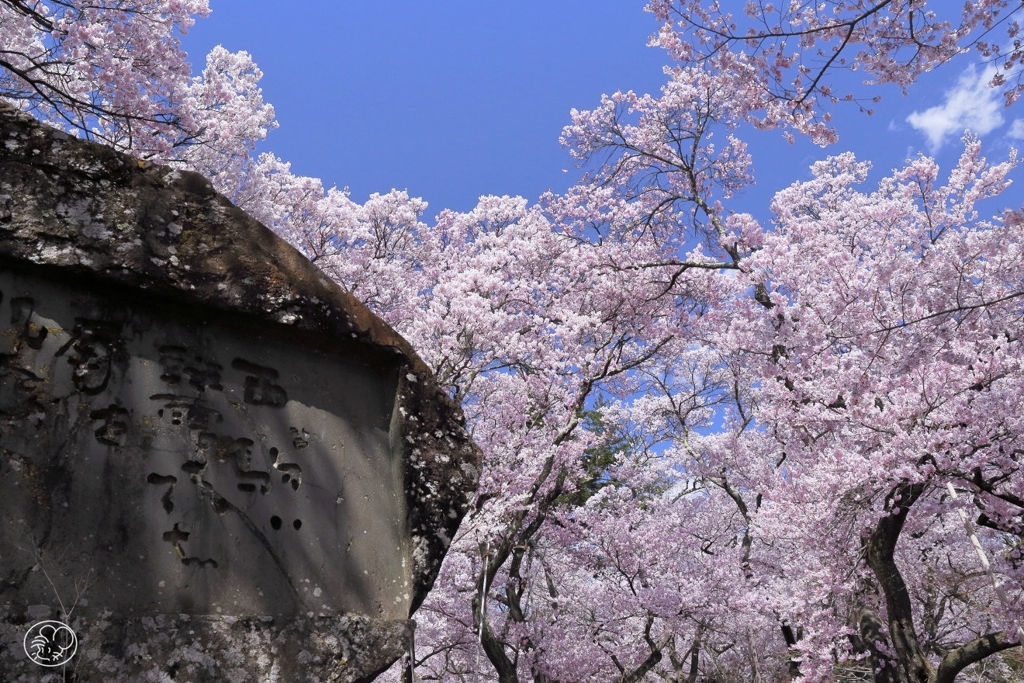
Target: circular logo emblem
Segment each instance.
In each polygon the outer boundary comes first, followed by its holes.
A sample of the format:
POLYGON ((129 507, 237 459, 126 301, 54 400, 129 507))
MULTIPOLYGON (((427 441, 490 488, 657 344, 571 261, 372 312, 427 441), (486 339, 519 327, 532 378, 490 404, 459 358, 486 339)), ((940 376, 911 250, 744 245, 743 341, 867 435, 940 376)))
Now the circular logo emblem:
POLYGON ((23 646, 27 655, 35 664, 46 667, 53 667, 62 665, 71 660, 77 650, 77 638, 73 631, 63 622, 49 620, 36 623, 28 631, 25 636, 23 646))

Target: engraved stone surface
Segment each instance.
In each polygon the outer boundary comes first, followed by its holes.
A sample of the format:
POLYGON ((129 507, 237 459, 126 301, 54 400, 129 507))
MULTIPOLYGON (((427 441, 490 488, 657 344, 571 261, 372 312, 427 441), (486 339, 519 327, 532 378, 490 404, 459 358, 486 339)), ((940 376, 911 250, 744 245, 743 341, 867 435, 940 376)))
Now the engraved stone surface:
POLYGON ((20 635, 40 619, 61 619, 77 630, 80 646, 72 665, 77 681, 194 680, 367 681, 404 652, 413 627, 409 619, 429 589, 478 479, 479 453, 468 438, 460 414, 407 343, 289 246, 213 191, 203 177, 143 162, 64 135, 0 106, 0 519, 0 680, 44 680, 22 650, 20 635))
MULTIPOLYGON (((5 565, 58 567, 60 575, 89 582, 88 600, 120 615, 193 613, 288 616, 310 612, 371 614, 394 619, 408 617, 412 593, 410 539, 406 537, 402 460, 390 442, 398 366, 378 367, 227 328, 188 310, 163 309, 157 318, 124 301, 9 272, 0 272, 0 335, 6 347, 0 374, 0 439, 10 468, 0 509, 5 521, 0 536, 11 549, 5 565)), ((34 572, 20 585, 19 594, 42 602, 54 592, 42 572, 34 572)))

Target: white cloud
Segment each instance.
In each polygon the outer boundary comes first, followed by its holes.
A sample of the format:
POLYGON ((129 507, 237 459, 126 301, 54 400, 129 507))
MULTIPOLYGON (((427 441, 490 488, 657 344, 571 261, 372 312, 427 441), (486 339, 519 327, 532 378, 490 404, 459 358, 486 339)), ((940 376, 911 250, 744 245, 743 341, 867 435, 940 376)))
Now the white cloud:
POLYGON ((955 87, 945 92, 945 103, 927 109, 922 112, 914 111, 905 119, 912 127, 921 132, 928 138, 932 153, 936 152, 950 134, 961 134, 968 128, 978 135, 984 135, 1003 124, 1002 105, 999 89, 990 88, 988 84, 995 73, 995 67, 988 67, 979 73, 972 65, 962 73, 955 87))
POLYGON ((1010 137, 1018 139, 1024 139, 1024 119, 1015 119, 1012 123, 1008 133, 1010 137))

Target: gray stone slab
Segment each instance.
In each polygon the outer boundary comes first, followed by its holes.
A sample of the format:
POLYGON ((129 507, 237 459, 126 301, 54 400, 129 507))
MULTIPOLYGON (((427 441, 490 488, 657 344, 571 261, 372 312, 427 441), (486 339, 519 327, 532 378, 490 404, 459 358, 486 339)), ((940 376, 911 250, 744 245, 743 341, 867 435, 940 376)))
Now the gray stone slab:
POLYGON ((407 534, 402 451, 391 443, 398 367, 375 366, 217 324, 218 313, 163 309, 158 316, 114 296, 102 296, 28 275, 0 272, 0 444, 7 458, 1 462, 0 541, 5 569, 26 573, 17 596, 33 604, 60 601, 86 615, 97 608, 128 616, 163 613, 282 616, 353 613, 392 619, 408 617, 412 598, 410 541, 407 534))
POLYGON ((76 681, 369 680, 404 651, 411 633, 411 617, 431 586, 479 479, 480 454, 467 435, 461 414, 408 343, 283 241, 214 191, 204 177, 147 163, 65 135, 0 105, 0 680, 39 680, 44 672, 28 659, 21 640, 32 623, 53 618, 81 633, 73 667, 76 681))

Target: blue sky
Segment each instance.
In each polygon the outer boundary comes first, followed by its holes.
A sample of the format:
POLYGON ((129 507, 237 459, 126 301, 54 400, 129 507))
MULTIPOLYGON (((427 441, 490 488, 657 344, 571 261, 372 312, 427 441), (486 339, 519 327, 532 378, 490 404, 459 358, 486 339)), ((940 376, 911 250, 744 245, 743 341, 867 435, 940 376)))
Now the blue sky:
MULTIPOLYGON (((657 23, 643 10, 643 0, 596 3, 591 0, 538 0, 458 2, 454 0, 363 2, 348 0, 307 0, 300 9, 272 0, 211 0, 212 15, 198 22, 182 42, 196 70, 201 69, 206 51, 217 44, 250 52, 263 71, 264 98, 275 106, 280 126, 262 147, 293 163, 293 172, 322 178, 326 185, 348 186, 358 202, 372 193, 402 188, 429 201, 428 219, 445 207, 467 212, 482 194, 518 194, 534 201, 545 189, 564 190, 576 175, 573 163, 557 141, 571 108, 589 109, 615 89, 656 92, 663 82, 664 52, 645 46, 657 23)), ((849 150, 873 161, 880 175, 918 152, 936 153, 945 168, 955 159, 964 126, 983 132, 988 157, 1002 160, 1012 143, 1024 140, 1024 112, 1003 109, 996 95, 979 86, 985 71, 971 68, 973 57, 964 58, 922 79, 906 99, 890 88, 870 118, 849 107, 836 110, 841 142, 825 150, 802 141, 790 146, 775 132, 742 131, 754 157, 757 182, 734 206, 764 218, 771 193, 807 175, 808 164, 827 155, 849 150)))

